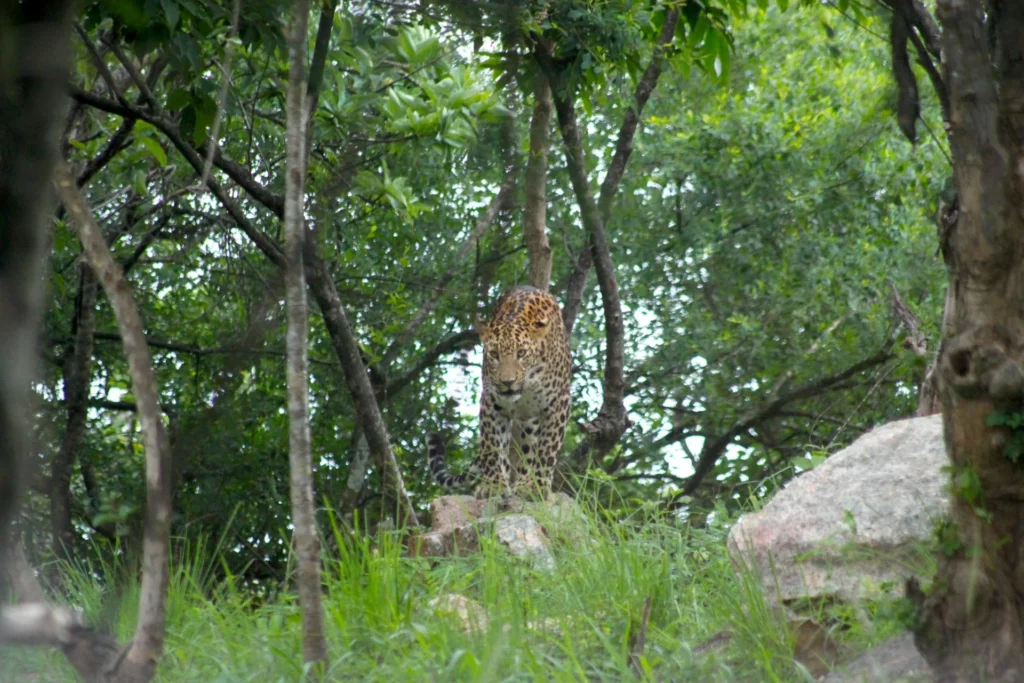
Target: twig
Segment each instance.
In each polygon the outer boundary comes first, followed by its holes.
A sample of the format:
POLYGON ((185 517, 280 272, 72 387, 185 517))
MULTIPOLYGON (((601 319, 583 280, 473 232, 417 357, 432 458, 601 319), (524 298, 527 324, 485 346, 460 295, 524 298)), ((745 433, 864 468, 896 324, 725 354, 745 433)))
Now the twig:
POLYGON ((205 186, 209 177, 213 161, 214 153, 218 146, 217 141, 222 120, 224 114, 230 81, 230 70, 232 61, 234 45, 239 26, 241 0, 234 0, 234 7, 231 27, 227 38, 223 63, 223 75, 219 94, 217 110, 208 137, 208 152, 200 178, 200 185, 205 186))
POLYGON ((630 634, 629 647, 628 662, 634 674, 638 678, 643 678, 643 670, 641 659, 643 653, 651 608, 652 598, 648 595, 644 602, 641 620, 637 630, 630 634))
POLYGON ((386 376, 388 369, 393 361, 418 328, 434 310, 440 302, 442 295, 460 267, 465 263, 467 256, 477 243, 482 235, 493 222, 499 210, 506 205, 514 187, 514 179, 508 176, 499 190, 462 245, 448 270, 437 283, 432 291, 411 321, 406 326, 395 338, 383 355, 379 364, 380 372, 386 376))

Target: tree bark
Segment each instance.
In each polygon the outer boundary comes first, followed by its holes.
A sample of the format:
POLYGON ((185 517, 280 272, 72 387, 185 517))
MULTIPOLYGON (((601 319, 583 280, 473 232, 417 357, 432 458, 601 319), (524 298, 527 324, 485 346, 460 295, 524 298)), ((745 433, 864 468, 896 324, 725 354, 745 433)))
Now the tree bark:
POLYGON ((303 252, 305 238, 304 201, 306 126, 306 61, 309 0, 296 0, 288 38, 290 69, 287 91, 287 151, 284 212, 285 234, 285 276, 287 311, 287 391, 288 395, 290 486, 294 541, 297 561, 299 602, 302 615, 303 660, 322 676, 329 662, 325 637, 321 593, 320 558, 320 540, 316 529, 308 393, 308 362, 307 358, 308 318, 303 252))
POLYGON ((63 90, 69 70, 70 51, 68 42, 71 2, 25 3, 0 2, 0 100, 0 300, 0 424, 0 538, 0 565, 6 560, 7 527, 16 514, 20 491, 27 478, 27 426, 32 415, 30 386, 35 374, 35 352, 37 327, 42 311, 42 270, 46 228, 44 221, 50 214, 53 196, 46 192, 57 156, 65 100, 63 90))
POLYGON ((52 537, 55 556, 69 559, 72 555, 74 535, 72 526, 71 509, 72 496, 70 486, 74 462, 83 441, 86 428, 87 405, 95 327, 95 310, 98 284, 90 268, 83 262, 80 269, 80 282, 77 303, 76 329, 73 348, 65 364, 64 379, 64 395, 67 418, 66 429, 59 449, 52 463, 51 483, 49 488, 52 537))
POLYGON ((530 126, 529 153, 526 175, 525 192, 526 198, 524 214, 523 233, 529 256, 529 279, 532 286, 543 291, 549 288, 552 269, 552 252, 546 229, 546 188, 548 173, 547 162, 552 105, 551 87, 543 73, 537 73, 535 79, 535 103, 530 126))
POLYGON ((382 416, 365 366, 360 355, 358 343, 353 333, 336 288, 322 259, 311 249, 306 249, 306 277, 323 315, 325 325, 339 359, 372 455, 386 485, 390 487, 400 504, 400 522, 417 527, 419 522, 407 492, 398 462, 390 445, 387 428, 382 416))
POLYGON ((143 566, 137 627, 127 652, 117 668, 123 680, 150 680, 161 655, 165 633, 166 593, 169 575, 169 538, 171 517, 170 450, 161 415, 158 388, 140 314, 120 266, 115 262, 70 170, 61 163, 55 173, 57 189, 71 222, 75 225, 89 263, 111 302, 117 321, 136 397, 145 450, 147 487, 143 555, 143 566))
POLYGON ((986 4, 978 0, 939 0, 937 8, 942 31, 943 79, 949 95, 948 135, 952 152, 957 199, 943 210, 940 243, 947 266, 949 292, 944 327, 949 326, 936 367, 947 451, 952 467, 951 537, 946 538, 933 591, 925 596, 915 582, 908 583, 908 594, 920 611, 914 641, 941 681, 1017 681, 1024 678, 1024 471, 1019 460, 1024 432, 1012 423, 1024 410, 1024 181, 1024 7, 1021 3, 986 4))
MULTIPOLYGON (((617 138, 615 150, 607 172, 601 186, 598 201, 598 210, 605 225, 609 222, 614 201, 632 151, 636 130, 643 110, 659 80, 664 67, 664 54, 673 39, 679 18, 679 10, 673 10, 668 13, 659 36, 651 59, 635 89, 633 103, 626 111, 617 138)), ((589 271, 592 266, 595 253, 593 242, 588 240, 588 246, 582 250, 577 259, 567 287, 563 309, 563 321, 567 331, 571 334, 581 303, 589 271)), ((545 65, 544 55, 541 51, 538 55, 546 73, 552 73, 551 64, 545 65)))

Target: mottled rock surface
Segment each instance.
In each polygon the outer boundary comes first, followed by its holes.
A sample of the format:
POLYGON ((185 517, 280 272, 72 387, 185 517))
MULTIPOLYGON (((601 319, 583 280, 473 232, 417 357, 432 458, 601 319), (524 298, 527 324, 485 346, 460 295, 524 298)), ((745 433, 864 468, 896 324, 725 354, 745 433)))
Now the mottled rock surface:
POLYGON ((539 568, 554 569, 555 560, 550 551, 552 541, 574 544, 586 536, 586 521, 582 512, 572 498, 562 493, 551 496, 547 502, 524 502, 515 498, 483 500, 477 500, 470 496, 444 496, 431 502, 431 531, 412 536, 408 540, 408 554, 416 556, 433 556, 462 555, 479 551, 479 536, 493 534, 513 555, 531 559, 539 568))
POLYGON ((733 561, 746 563, 761 580, 767 599, 775 604, 825 596, 847 601, 882 595, 886 589, 901 595, 905 579, 913 574, 917 559, 932 535, 936 521, 945 517, 948 503, 941 415, 896 421, 873 429, 814 469, 797 477, 761 510, 741 517, 729 533, 728 545, 733 561))

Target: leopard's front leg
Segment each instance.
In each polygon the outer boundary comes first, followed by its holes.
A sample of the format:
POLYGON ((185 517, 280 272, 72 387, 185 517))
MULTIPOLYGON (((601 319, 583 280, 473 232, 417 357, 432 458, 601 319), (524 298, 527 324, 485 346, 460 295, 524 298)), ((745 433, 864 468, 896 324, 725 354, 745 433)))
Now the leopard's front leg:
POLYGON ((474 493, 476 498, 481 499, 503 494, 510 489, 510 473, 509 450, 512 437, 511 419, 500 410, 492 399, 485 395, 481 403, 480 416, 480 445, 478 457, 480 482, 474 493))

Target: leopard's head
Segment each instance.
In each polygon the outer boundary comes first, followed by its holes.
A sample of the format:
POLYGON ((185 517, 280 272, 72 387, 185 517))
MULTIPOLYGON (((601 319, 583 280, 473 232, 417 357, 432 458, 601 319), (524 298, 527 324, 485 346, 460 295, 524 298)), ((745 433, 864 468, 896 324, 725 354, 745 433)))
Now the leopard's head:
POLYGON ((524 390, 542 373, 548 362, 546 353, 553 335, 564 335, 560 310, 556 301, 551 295, 532 288, 520 287, 509 291, 501 296, 488 320, 477 319, 475 327, 481 338, 484 353, 483 374, 485 386, 508 401, 518 400, 524 390))

